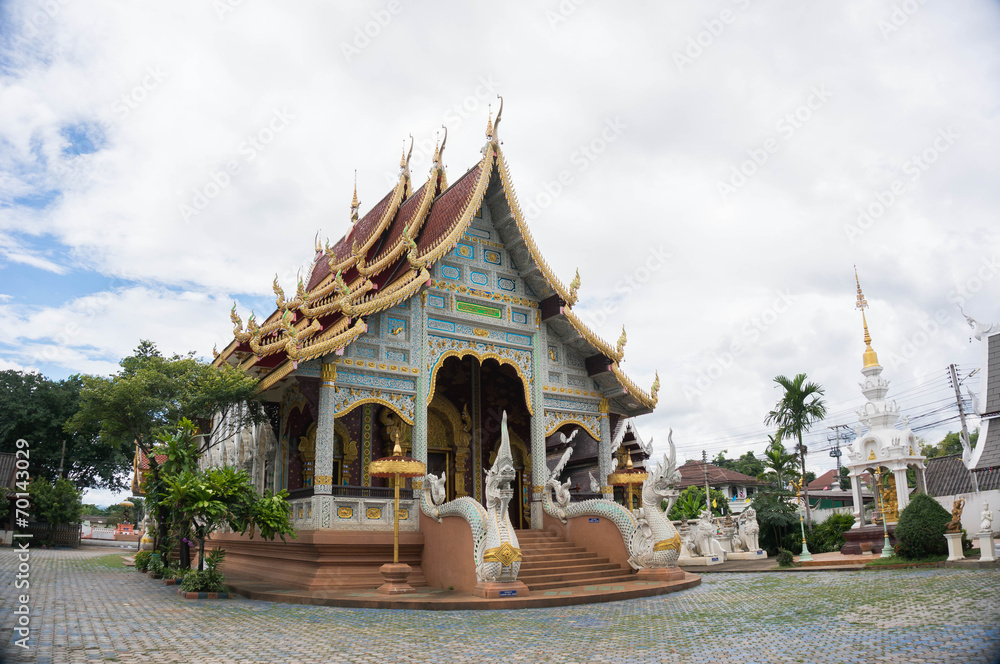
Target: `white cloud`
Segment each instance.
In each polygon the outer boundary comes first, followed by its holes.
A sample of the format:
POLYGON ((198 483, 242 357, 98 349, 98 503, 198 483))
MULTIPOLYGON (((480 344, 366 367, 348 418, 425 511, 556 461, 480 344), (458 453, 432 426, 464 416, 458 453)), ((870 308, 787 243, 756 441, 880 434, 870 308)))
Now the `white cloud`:
MULTIPOLYGON (((565 15, 556 4, 511 3, 504 12, 453 2, 431 10, 406 3, 362 48, 354 41, 380 6, 242 4, 220 18, 208 3, 178 2, 161 6, 65 3, 44 26, 31 23, 38 5, 7 6, 10 23, 32 38, 9 48, 18 73, 3 80, 0 101, 0 202, 54 188, 63 193, 51 210, 0 207, 0 233, 50 234, 72 248, 74 260, 109 274, 125 274, 150 285, 113 293, 102 314, 87 318, 87 298, 50 311, 7 306, 0 331, 32 352, 78 326, 56 362, 69 369, 106 371, 144 335, 173 350, 207 349, 228 339, 226 293, 268 294, 274 271, 290 286, 298 266, 308 262, 316 229, 335 239, 346 230, 354 168, 365 210, 382 196, 405 136, 429 143, 443 121, 450 129, 445 161, 453 178, 477 159, 485 124, 484 80, 504 93, 506 106, 500 131, 522 203, 540 203, 532 229, 549 262, 567 281, 579 265, 584 282, 579 310, 616 307, 596 328, 613 341, 623 321, 630 332, 626 368, 645 386, 659 368, 662 386, 659 411, 642 422, 662 443, 672 425, 677 443, 722 448, 726 430, 760 425, 775 398, 771 377, 803 371, 826 386, 830 402, 858 400, 859 326, 853 306, 852 265, 857 264, 872 305, 870 319, 877 349, 886 357, 919 334, 921 321, 942 311, 947 320, 910 361, 886 371, 899 384, 939 372, 950 362, 979 363, 954 305, 959 293, 995 255, 999 165, 997 5, 983 1, 921 6, 897 31, 884 28, 891 7, 857 2, 799 6, 738 0, 694 5, 586 4, 565 15), (797 300, 693 403, 683 392, 773 301, 780 290, 797 300), (66 158, 65 126, 102 125, 106 140, 97 152, 66 158), (672 258, 637 289, 620 285, 652 246, 664 247, 672 258), (957 138, 923 167, 911 168, 950 127, 957 138), (862 234, 848 233, 862 210, 879 207, 862 234), (198 193, 209 202, 203 211, 184 220, 181 204, 193 205, 198 193), (542 205, 562 170, 572 177, 562 193, 542 205), (608 120, 625 125, 614 141, 598 141, 608 120), (278 112, 290 117, 279 132, 269 127, 278 112), (240 167, 235 177, 219 175, 229 161, 240 167), (348 62, 343 44, 361 49, 348 62), (720 182, 736 188, 723 199, 720 182)), ((999 281, 991 277, 965 299, 971 314, 992 317, 999 281)), ((429 150, 416 150, 413 174, 418 184, 425 177, 429 150)))

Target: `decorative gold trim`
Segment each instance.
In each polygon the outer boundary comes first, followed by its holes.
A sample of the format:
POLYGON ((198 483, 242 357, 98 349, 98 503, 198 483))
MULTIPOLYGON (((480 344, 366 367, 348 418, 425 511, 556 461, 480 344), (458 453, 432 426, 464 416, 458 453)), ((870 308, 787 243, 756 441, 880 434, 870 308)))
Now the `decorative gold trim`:
POLYGON ((367 509, 366 513, 366 517, 371 520, 377 520, 381 518, 381 509, 376 507, 372 507, 367 509))
MULTIPOLYGON (((542 256, 528 228, 518 202, 517 197, 512 185, 508 166, 500 148, 496 147, 496 157, 500 176, 507 202, 512 212, 519 231, 532 258, 550 286, 567 304, 575 303, 576 298, 554 273, 542 256)), ((490 147, 494 146, 491 142, 490 147)))
POLYGON ((617 364, 623 357, 623 352, 621 352, 614 346, 600 337, 585 324, 568 308, 564 307, 562 313, 582 337, 603 354, 617 364))
POLYGON ((258 382, 256 389, 257 392, 264 392, 279 381, 288 376, 294 369, 292 360, 286 360, 258 382))
POLYGON ((582 428, 595 440, 600 440, 600 434, 582 421, 574 418, 561 419, 545 433, 545 437, 552 435, 565 425, 570 424, 578 426, 582 428))
POLYGON ((499 547, 495 547, 485 550, 483 556, 483 562, 499 562, 504 566, 509 566, 514 562, 522 560, 522 554, 520 549, 513 547, 510 543, 505 541, 499 547))
POLYGON ((411 458, 393 456, 372 461, 369 465, 369 471, 372 476, 381 477, 392 477, 398 474, 401 478, 414 477, 420 477, 426 474, 426 467, 424 463, 411 458))
POLYGON ((653 548, 653 552, 668 550, 675 550, 679 552, 682 544, 680 536, 675 532, 674 537, 654 543, 653 548))
POLYGON ((348 519, 353 517, 353 508, 346 506, 340 506, 337 511, 337 516, 342 519, 348 519))
POLYGON ((333 476, 313 476, 313 486, 333 486, 333 476))
POLYGON ((389 408, 394 412, 405 422, 412 427, 414 421, 406 415, 396 406, 390 402, 379 397, 368 397, 352 401, 343 409, 335 413, 334 417, 339 418, 349 413, 355 408, 368 403, 379 404, 389 408))
POLYGON ((331 363, 323 363, 321 366, 321 380, 325 383, 332 384, 336 381, 337 373, 336 365, 331 363))
POLYGON ((524 374, 522 368, 515 362, 494 352, 487 352, 483 353, 471 347, 446 351, 437 357, 436 362, 433 368, 427 402, 430 404, 435 391, 438 372, 446 359, 451 356, 460 358, 471 355, 477 358, 481 363, 487 359, 493 359, 502 364, 506 364, 514 368, 522 382, 526 404, 529 415, 533 415, 533 406, 530 391, 530 383, 524 374))
POLYGON ((646 406, 651 409, 655 409, 658 401, 658 398, 647 393, 639 387, 627 376, 621 370, 617 364, 611 364, 610 369, 629 393, 646 406))
POLYGON ((610 404, 608 398, 602 398, 599 403, 598 409, 602 416, 608 416, 610 404))

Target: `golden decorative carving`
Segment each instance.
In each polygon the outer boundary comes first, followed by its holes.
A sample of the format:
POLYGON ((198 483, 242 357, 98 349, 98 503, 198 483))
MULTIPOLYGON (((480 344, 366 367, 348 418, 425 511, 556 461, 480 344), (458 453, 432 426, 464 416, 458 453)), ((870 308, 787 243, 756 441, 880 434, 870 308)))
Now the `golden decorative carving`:
POLYGON ((406 509, 400 509, 398 513, 399 517, 399 519, 404 520, 408 519, 408 510, 406 509))
POLYGON ((608 399, 604 398, 599 403, 598 409, 601 414, 605 417, 609 412, 609 408, 610 404, 608 399))
POLYGON ((353 517, 353 508, 345 506, 338 507, 337 513, 338 517, 342 519, 348 519, 353 517))
POLYGON ((522 560, 522 554, 520 548, 514 548, 510 543, 505 541, 501 546, 488 549, 484 551, 483 562, 499 562, 505 566, 510 566, 513 562, 522 560))
POLYGON ((333 480, 332 476, 323 476, 317 475, 313 477, 313 486, 328 486, 333 485, 333 480))
POLYGON ((953 501, 953 507, 951 513, 952 519, 946 524, 946 533, 956 533, 961 532, 962 527, 961 522, 961 518, 965 503, 964 499, 960 498, 953 501))
POLYGON ((329 363, 323 363, 321 366, 321 379, 324 383, 333 384, 336 380, 337 372, 336 365, 329 363))
POLYGON ((489 336, 489 330, 481 328, 474 328, 474 334, 479 337, 484 337, 484 338, 489 336))
POLYGON ((869 455, 867 460, 872 461, 870 460, 875 460, 876 458, 875 450, 873 449, 872 448, 869 455))
POLYGON ((680 536, 676 532, 672 538, 654 543, 653 547, 653 551, 675 550, 679 552, 682 544, 680 536))
POLYGON ((298 446, 299 456, 302 462, 303 486, 309 487, 314 486, 314 471, 315 449, 316 425, 314 422, 308 428, 304 436, 301 437, 298 446))
POLYGON ((381 518, 381 508, 367 508, 366 514, 367 518, 372 520, 376 520, 381 518))
POLYGON ((578 332, 584 338, 601 353, 616 363, 621 362, 624 353, 620 353, 617 348, 600 337, 594 332, 584 323, 569 308, 564 308, 562 313, 578 332))

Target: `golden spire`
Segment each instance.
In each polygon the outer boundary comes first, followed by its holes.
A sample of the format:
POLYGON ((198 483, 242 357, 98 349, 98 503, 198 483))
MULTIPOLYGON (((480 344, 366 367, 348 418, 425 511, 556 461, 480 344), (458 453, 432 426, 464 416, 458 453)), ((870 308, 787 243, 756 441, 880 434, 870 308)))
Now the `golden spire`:
POLYGON ((357 194, 357 184, 356 171, 355 169, 354 178, 354 191, 353 198, 351 206, 351 217, 352 223, 358 221, 358 212, 360 205, 357 194))
POLYGON ((626 447, 626 468, 628 469, 632 469, 633 465, 631 457, 631 452, 626 447))
POLYGON ((488 120, 486 132, 486 137, 489 141, 493 139, 494 132, 494 128, 492 118, 492 110, 491 103, 488 107, 488 120))
POLYGON ((395 432, 395 438, 393 451, 391 456, 398 457, 403 456, 399 440, 399 429, 397 428, 395 432))
POLYGON ((859 281, 856 266, 855 264, 855 273, 857 288, 857 299, 856 308, 861 310, 862 314, 864 330, 864 340, 866 345, 866 349, 863 356, 863 368, 867 368, 875 366, 879 366, 877 355, 871 345, 872 340, 868 329, 864 311, 868 306, 867 302, 863 294, 859 281))

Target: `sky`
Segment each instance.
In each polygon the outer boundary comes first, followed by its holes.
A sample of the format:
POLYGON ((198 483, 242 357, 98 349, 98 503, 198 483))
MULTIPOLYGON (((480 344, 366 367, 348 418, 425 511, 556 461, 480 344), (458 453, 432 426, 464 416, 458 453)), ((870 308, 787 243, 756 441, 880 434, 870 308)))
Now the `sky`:
POLYGON ((196 1, 149 3, 0 0, 0 369, 37 370, 56 380, 74 373, 110 374, 141 339, 153 339, 165 353, 194 351, 205 359, 232 339, 229 309, 234 300, 242 316, 271 312, 273 275, 289 290, 312 257, 315 238, 335 240, 347 232, 355 173, 364 214, 395 181, 402 145, 414 135, 413 180, 422 183, 443 124, 449 131, 444 161, 452 181, 478 160, 488 114, 505 97, 500 138, 533 235, 549 263, 567 284, 578 267, 583 281, 575 311, 607 340, 616 340, 624 323, 629 339, 622 368, 643 386, 660 377, 659 407, 637 425, 664 452, 669 429, 681 458, 762 452, 768 439, 764 419, 781 394, 772 378, 804 372, 823 387, 831 415, 808 434, 808 467, 819 473, 833 467, 827 425, 855 425, 864 337, 856 304, 855 264, 867 299, 870 333, 900 406, 930 443, 959 425, 946 367, 955 362, 963 388, 979 389, 980 350, 958 308, 981 321, 998 321, 1000 210, 1000 3, 987 1, 787 3, 746 0, 676 3, 514 2, 488 6, 477 3, 196 1))

